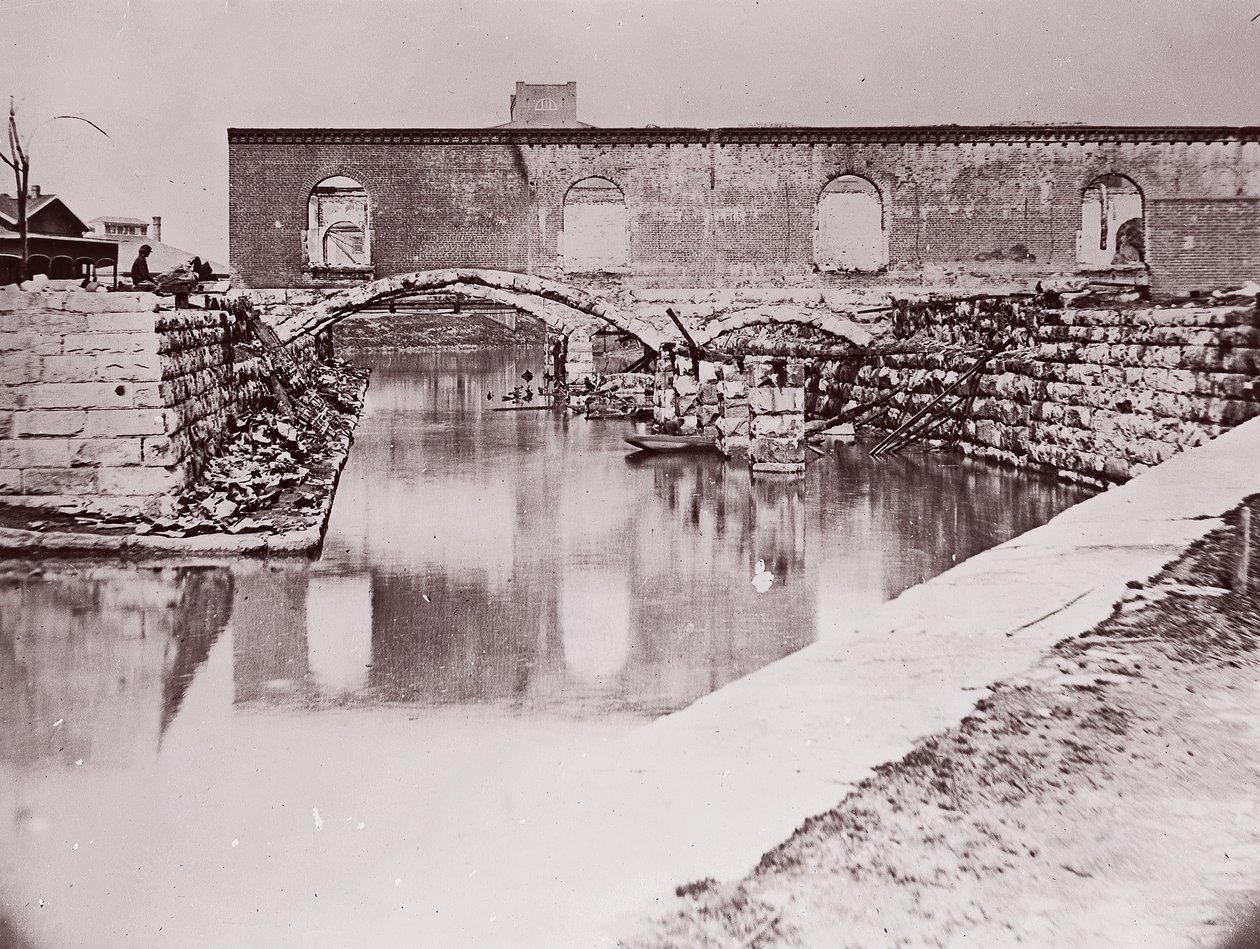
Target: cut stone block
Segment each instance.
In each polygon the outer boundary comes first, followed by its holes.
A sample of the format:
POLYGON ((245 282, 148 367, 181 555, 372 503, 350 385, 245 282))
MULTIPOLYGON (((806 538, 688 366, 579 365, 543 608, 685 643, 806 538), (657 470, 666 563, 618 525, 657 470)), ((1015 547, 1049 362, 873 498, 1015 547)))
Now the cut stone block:
POLYGON ((64 468, 69 466, 70 458, 70 449, 68 440, 64 438, 19 438, 0 440, 0 468, 64 468))
POLYGON ((805 443, 804 438, 790 438, 758 436, 752 438, 750 444, 750 458, 753 462, 782 463, 804 463, 805 443))
POLYGON ((27 468, 22 470, 22 482, 21 493, 29 495, 91 495, 97 491, 96 469, 44 468, 27 468))
POLYGON ((806 469, 804 462, 793 463, 753 462, 751 466, 752 472, 756 474, 799 475, 803 475, 806 469))
POLYGON ((750 388, 748 395, 749 404, 754 414, 804 413, 804 392, 802 388, 784 389, 773 387, 750 388))
POLYGON ((118 409, 116 410, 98 410, 87 413, 87 417, 83 432, 87 437, 102 437, 126 435, 156 435, 167 434, 171 429, 169 412, 146 409, 118 409))
POLYGON ((178 474, 163 468, 141 467, 129 467, 125 468, 99 468, 97 488, 104 495, 141 495, 152 496, 170 493, 178 489, 182 484, 182 480, 178 474))
POLYGON ((87 417, 86 411, 37 410, 39 411, 20 411, 13 414, 13 435, 18 436, 69 436, 81 434, 84 430, 87 417))
POLYGON ((70 466, 75 467, 127 466, 142 464, 141 442, 140 438, 101 438, 99 439, 78 439, 70 441, 70 466))
POLYGON ((804 437, 804 419, 803 415, 793 413, 782 415, 758 415, 753 417, 751 430, 753 435, 804 437))

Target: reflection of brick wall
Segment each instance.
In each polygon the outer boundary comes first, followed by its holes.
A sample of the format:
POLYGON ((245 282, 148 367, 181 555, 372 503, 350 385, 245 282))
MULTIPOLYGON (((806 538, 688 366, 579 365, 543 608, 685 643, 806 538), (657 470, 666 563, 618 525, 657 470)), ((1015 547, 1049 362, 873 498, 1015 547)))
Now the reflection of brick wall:
POLYGON ((560 265, 558 251, 565 193, 577 180, 604 176, 621 188, 629 214, 632 275, 664 285, 705 285, 720 281, 779 279, 825 284, 877 279, 813 273, 817 199, 828 181, 844 173, 864 176, 881 192, 891 274, 933 265, 975 266, 978 256, 1021 274, 1075 270, 1082 191, 1099 174, 1122 174, 1134 180, 1147 203, 1151 266, 1156 285, 1180 286, 1188 279, 1217 287, 1249 276, 1245 249, 1221 254, 1229 239, 1203 242, 1212 214, 1254 236, 1260 224, 1260 146, 1252 132, 983 129, 755 129, 306 131, 234 130, 229 133, 231 258, 250 285, 259 287, 298 286, 311 281, 301 273, 301 239, 311 187, 330 174, 346 174, 362 182, 370 197, 378 276, 451 266, 534 271, 560 265), (1035 260, 1011 260, 1019 245, 1035 260))

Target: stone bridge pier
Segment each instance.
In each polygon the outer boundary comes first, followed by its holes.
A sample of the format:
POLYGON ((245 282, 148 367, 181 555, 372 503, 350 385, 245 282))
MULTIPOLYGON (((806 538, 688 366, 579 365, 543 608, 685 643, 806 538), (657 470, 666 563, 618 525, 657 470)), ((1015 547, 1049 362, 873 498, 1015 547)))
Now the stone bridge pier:
POLYGON ((662 433, 682 435, 710 435, 727 458, 747 459, 754 473, 802 474, 805 469, 805 367, 802 359, 757 356, 735 357, 725 361, 693 360, 679 344, 665 343, 658 357, 654 399, 654 422, 662 433))

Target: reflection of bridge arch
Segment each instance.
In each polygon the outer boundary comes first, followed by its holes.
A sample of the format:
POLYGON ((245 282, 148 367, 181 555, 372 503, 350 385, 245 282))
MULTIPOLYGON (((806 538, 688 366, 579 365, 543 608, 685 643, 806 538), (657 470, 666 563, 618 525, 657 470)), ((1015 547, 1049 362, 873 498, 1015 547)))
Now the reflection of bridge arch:
POLYGON ((553 328, 565 333, 573 327, 565 311, 573 311, 595 317, 636 338, 645 346, 654 351, 670 338, 642 319, 628 317, 612 304, 578 288, 546 279, 510 272, 474 269, 447 269, 391 276, 333 294, 317 305, 285 315, 271 323, 283 343, 325 329, 344 317, 399 297, 441 291, 510 305, 541 319, 553 328))

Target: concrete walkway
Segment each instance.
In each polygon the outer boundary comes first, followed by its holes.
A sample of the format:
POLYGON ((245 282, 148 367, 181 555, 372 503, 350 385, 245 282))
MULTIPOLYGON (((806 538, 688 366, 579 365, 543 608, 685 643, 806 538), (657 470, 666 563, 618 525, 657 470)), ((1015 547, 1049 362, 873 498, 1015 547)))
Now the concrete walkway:
POLYGON ((902 757, 918 739, 958 722, 993 683, 1024 672, 1055 642, 1088 630, 1109 615, 1131 581, 1146 581, 1220 523, 1219 516, 1260 489, 1253 459, 1260 458, 1260 422, 1253 422, 1061 514, 1051 522, 904 593, 856 627, 841 616, 822 617, 820 641, 647 727, 532 768, 546 780, 524 781, 505 807, 512 820, 485 813, 485 826, 465 832, 489 834, 501 845, 499 862, 432 882, 408 897, 380 880, 434 871, 424 855, 403 844, 380 856, 380 873, 366 872, 335 896, 277 908, 274 917, 242 920, 222 947, 268 944, 341 944, 369 919, 377 946, 409 945, 554 947, 608 945, 640 928, 644 915, 666 907, 676 885, 702 878, 740 878, 807 818, 831 808, 875 766, 902 757))

